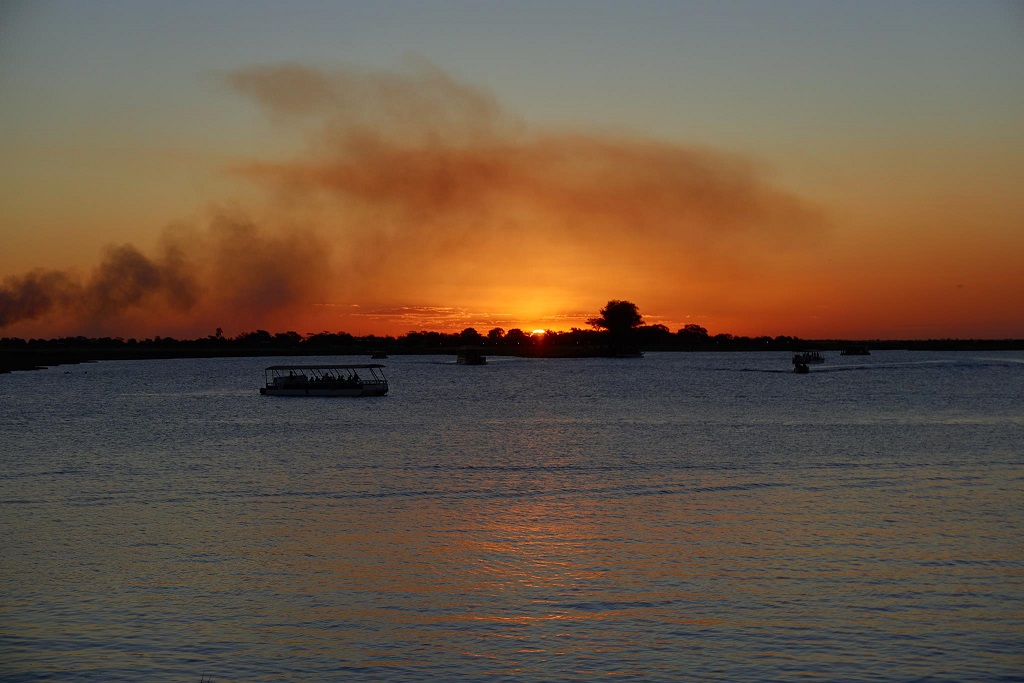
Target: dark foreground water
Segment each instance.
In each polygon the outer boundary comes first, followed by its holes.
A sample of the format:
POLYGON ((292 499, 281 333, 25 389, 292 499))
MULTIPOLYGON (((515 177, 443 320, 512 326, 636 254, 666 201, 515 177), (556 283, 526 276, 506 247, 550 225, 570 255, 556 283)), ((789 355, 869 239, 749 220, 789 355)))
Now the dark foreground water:
POLYGON ((133 681, 502 680, 1022 680, 1024 655, 1024 353, 878 353, 866 358, 832 356, 806 376, 791 374, 788 354, 650 354, 642 360, 495 360, 483 367, 458 366, 451 357, 398 357, 386 361, 392 393, 376 400, 260 397, 263 367, 282 358, 109 362, 0 376, 0 679, 133 681))

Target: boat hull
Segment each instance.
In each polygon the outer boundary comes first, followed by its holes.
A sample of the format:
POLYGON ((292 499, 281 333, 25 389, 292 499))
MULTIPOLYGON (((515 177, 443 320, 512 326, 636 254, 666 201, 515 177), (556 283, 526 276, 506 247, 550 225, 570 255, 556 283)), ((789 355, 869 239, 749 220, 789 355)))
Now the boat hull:
POLYGON ((265 387, 260 390, 260 394, 271 396, 302 396, 325 397, 350 397, 381 396, 387 393, 387 386, 365 386, 359 387, 343 387, 335 388, 313 387, 291 387, 287 388, 277 387, 265 387))

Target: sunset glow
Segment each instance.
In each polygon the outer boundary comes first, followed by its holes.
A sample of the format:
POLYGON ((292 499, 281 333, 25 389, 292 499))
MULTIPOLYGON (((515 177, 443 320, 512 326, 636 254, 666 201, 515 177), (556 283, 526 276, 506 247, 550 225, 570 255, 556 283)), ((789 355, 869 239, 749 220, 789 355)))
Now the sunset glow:
MULTIPOLYGON (((525 31, 531 10, 506 8, 508 33, 486 40, 494 22, 483 7, 465 16, 481 41, 452 52, 454 5, 412 10, 403 18, 373 16, 355 5, 308 6, 295 21, 307 31, 304 41, 244 40, 231 32, 235 19, 216 5, 128 6, 102 3, 19 5, 0 16, 0 106, 6 121, 0 140, 6 161, 0 173, 0 336, 206 336, 219 327, 231 335, 257 329, 400 335, 412 330, 572 329, 613 298, 636 301, 648 324, 704 326, 713 334, 862 338, 1024 337, 1024 319, 1015 303, 1024 295, 1024 212, 1023 45, 1011 27, 1012 5, 825 5, 808 14, 790 5, 741 4, 735 21, 707 5, 635 8, 614 5, 601 12, 552 12, 554 25, 573 15, 570 44, 525 31), (188 55, 166 37, 175 25, 202 26, 188 55), (600 45, 660 45, 666 55, 606 52, 600 45), (375 31, 405 39, 370 51, 375 31), (96 33, 77 33, 84 20, 96 33)), ((253 32, 277 37, 277 9, 258 3, 246 7, 253 32)))

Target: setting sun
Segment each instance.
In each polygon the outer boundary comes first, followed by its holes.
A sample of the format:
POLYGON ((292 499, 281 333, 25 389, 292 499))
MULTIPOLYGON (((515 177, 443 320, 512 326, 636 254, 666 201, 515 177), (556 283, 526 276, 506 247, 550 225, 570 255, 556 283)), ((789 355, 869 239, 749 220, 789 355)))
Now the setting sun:
POLYGON ((541 336, 545 334, 545 330, 541 329, 534 329, 531 333, 531 335, 536 336, 541 336))

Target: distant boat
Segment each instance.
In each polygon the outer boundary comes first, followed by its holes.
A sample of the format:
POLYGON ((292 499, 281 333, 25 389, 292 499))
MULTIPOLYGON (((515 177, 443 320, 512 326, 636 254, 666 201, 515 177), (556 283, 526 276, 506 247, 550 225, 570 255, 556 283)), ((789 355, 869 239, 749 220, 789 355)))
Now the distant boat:
POLYGON ((795 354, 792 360, 794 367, 794 372, 801 374, 805 374, 809 372, 809 364, 820 364, 824 362, 824 357, 818 352, 806 352, 799 354, 795 354))
POLYGON ((853 347, 848 347, 841 352, 841 355, 848 356, 866 356, 871 354, 867 347, 863 346, 851 346, 853 347))
POLYGON ((457 363, 465 365, 483 365, 487 363, 487 359, 480 351, 466 349, 460 351, 457 356, 457 363))
POLYGON ((270 366, 265 369, 265 386, 260 389, 260 394, 274 396, 352 397, 371 396, 382 396, 388 392, 388 382, 383 372, 384 365, 379 364, 365 365, 288 365, 270 366))

